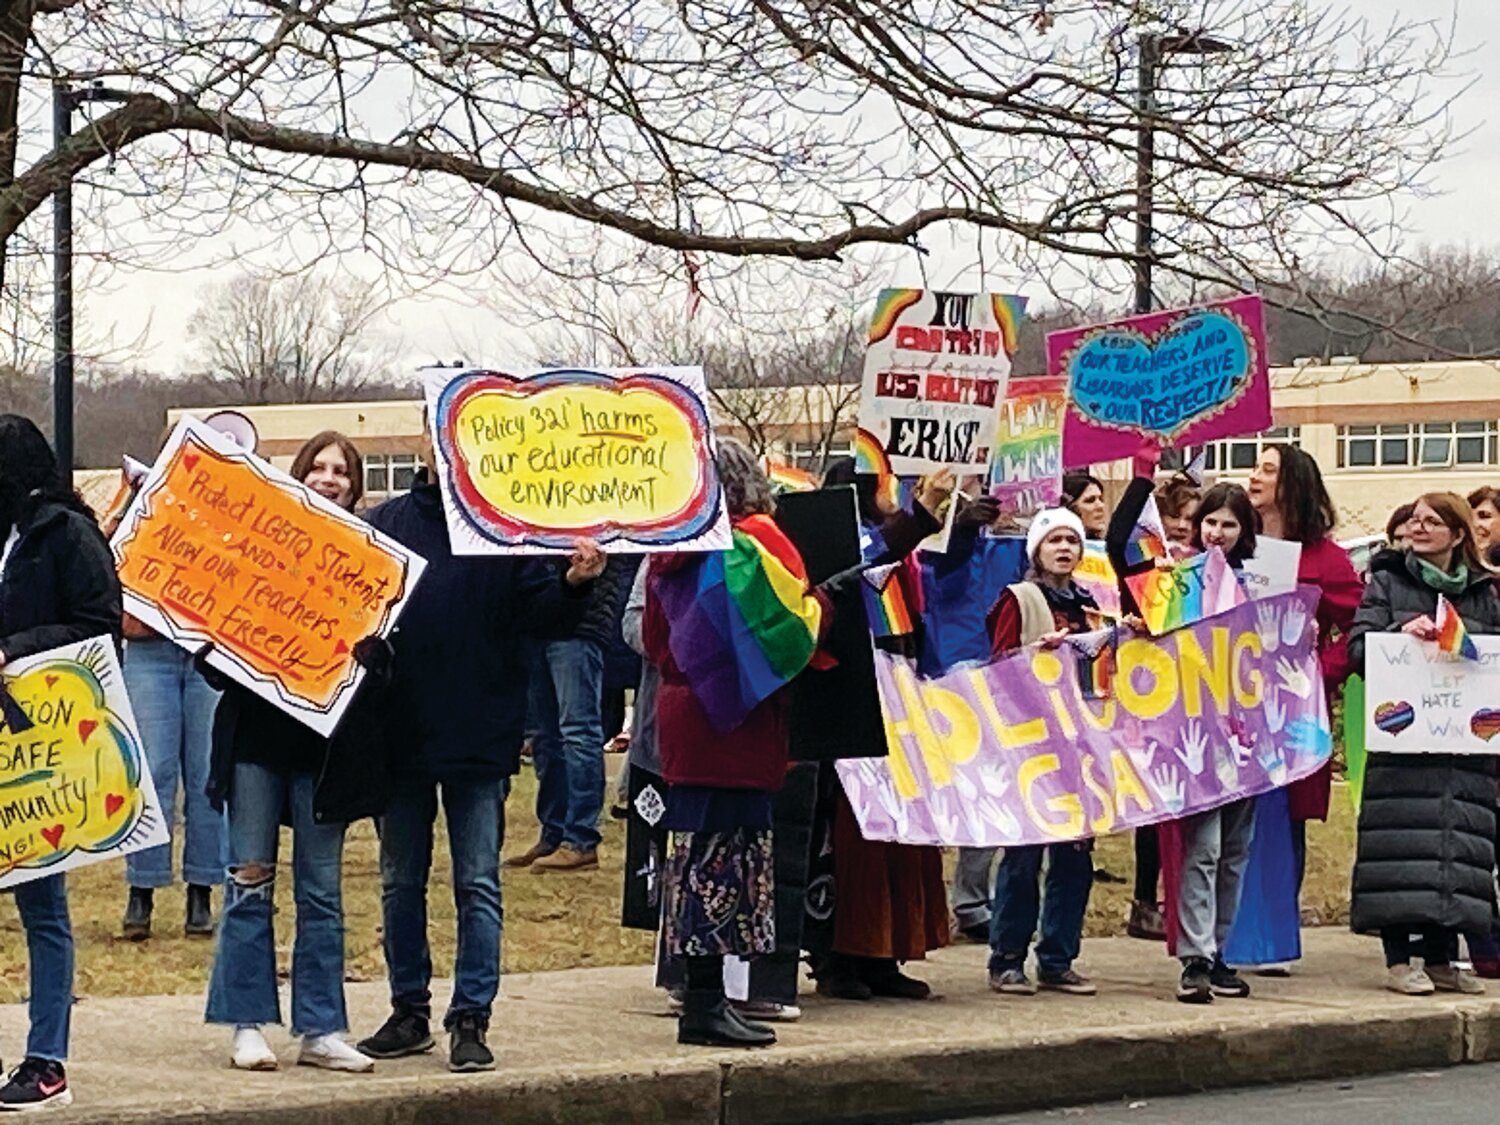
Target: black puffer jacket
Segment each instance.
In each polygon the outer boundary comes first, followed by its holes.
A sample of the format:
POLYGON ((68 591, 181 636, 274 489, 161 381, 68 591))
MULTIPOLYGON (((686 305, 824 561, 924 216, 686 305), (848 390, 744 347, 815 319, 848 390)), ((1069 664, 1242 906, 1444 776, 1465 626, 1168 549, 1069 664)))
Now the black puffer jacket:
POLYGON ((122 610, 122 595, 109 548, 93 519, 56 501, 42 500, 20 518, 17 542, 0 575, 0 652, 10 661, 106 634, 118 642, 122 610))
MULTIPOLYGON (((1364 782, 1353 884, 1351 927, 1357 932, 1371 932, 1390 925, 1436 926, 1459 930, 1487 930, 1495 911, 1494 881, 1497 786, 1494 759, 1484 755, 1378 753, 1370 756, 1364 782)), ((1363 668, 1367 633, 1397 631, 1409 620, 1436 613, 1437 593, 1419 579, 1412 555, 1391 553, 1376 558, 1367 590, 1351 629, 1350 656, 1355 668, 1363 668)), ((1500 634, 1500 604, 1491 575, 1476 575, 1463 592, 1450 598, 1471 634, 1500 634)))

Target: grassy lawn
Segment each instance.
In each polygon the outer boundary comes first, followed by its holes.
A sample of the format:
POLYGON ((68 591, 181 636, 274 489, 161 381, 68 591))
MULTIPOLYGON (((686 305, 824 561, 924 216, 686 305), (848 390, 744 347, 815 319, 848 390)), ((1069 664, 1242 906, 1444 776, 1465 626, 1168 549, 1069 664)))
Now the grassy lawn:
MULTIPOLYGON (((509 972, 650 962, 653 937, 618 926, 624 829, 618 821, 608 820, 599 871, 574 875, 507 873, 504 878, 504 967, 509 972)), ((78 994, 98 996, 205 992, 213 943, 182 937, 183 895, 181 887, 156 892, 155 937, 137 945, 118 937, 125 896, 122 861, 97 864, 69 876, 72 919, 78 950, 78 994)), ((368 820, 352 829, 345 850, 344 883, 349 975, 356 979, 382 979, 385 971, 380 946, 380 890, 376 839, 368 820)), ((1352 862, 1354 819, 1341 787, 1335 789, 1331 823, 1309 826, 1309 865, 1303 907, 1315 909, 1325 923, 1341 923, 1347 919, 1349 870, 1352 862)), ((454 951, 454 912, 444 843, 436 845, 430 913, 435 972, 449 975, 454 951)), ((21 1000, 27 992, 23 934, 10 895, 0 895, 0 932, 9 955, 0 959, 0 1003, 21 1000)), ((1096 884, 1085 930, 1091 937, 1122 933, 1129 897, 1129 885, 1096 884)), ((529 770, 521 776, 509 802, 506 853, 521 850, 535 838, 534 779, 529 770)), ((292 933, 288 834, 284 833, 277 891, 278 942, 283 968, 289 959, 292 933)), ((1101 841, 1095 863, 1127 879, 1134 870, 1130 836, 1118 835, 1101 841)), ((617 769, 620 758, 611 756, 608 768, 617 769)))

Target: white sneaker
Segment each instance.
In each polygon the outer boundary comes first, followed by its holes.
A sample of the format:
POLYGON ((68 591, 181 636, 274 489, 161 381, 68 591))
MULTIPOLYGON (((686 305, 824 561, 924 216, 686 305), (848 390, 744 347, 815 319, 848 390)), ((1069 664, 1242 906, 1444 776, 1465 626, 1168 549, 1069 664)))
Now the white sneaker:
POLYGON ((279 1066, 278 1059, 257 1026, 248 1026, 235 1029, 233 1038, 231 1063, 234 1068, 249 1071, 276 1071, 279 1066))
POLYGON ((374 1060, 362 1053, 335 1034, 304 1037, 297 1064, 338 1071, 360 1073, 372 1071, 375 1065, 374 1060))
POLYGON ((1386 987, 1391 991, 1407 995, 1432 995, 1436 990, 1434 982, 1419 965, 1407 964, 1398 964, 1388 968, 1386 987))
POLYGON ((1446 966, 1426 966, 1425 973, 1437 990, 1475 995, 1484 994, 1486 990, 1482 982, 1470 971, 1450 964, 1446 966))

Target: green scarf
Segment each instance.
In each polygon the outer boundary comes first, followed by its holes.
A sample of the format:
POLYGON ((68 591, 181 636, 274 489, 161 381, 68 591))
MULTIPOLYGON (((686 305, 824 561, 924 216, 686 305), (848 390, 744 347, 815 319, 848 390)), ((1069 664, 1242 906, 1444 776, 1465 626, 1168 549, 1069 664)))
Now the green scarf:
POLYGON ((1444 571, 1414 554, 1409 554, 1409 560, 1416 565, 1409 567, 1415 577, 1434 590, 1451 597, 1461 594, 1468 586, 1469 578, 1467 566, 1462 560, 1458 560, 1452 572, 1444 571))

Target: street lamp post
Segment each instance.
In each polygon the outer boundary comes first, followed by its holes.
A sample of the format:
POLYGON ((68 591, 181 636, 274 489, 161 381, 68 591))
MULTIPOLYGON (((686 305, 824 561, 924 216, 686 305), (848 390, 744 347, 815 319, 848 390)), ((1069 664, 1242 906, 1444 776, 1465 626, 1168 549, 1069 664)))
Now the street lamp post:
MULTIPOLYGON (((53 435, 56 454, 64 485, 71 488, 74 459, 74 395, 72 229, 72 179, 70 175, 53 193, 53 323, 54 345, 53 378, 53 435)), ((52 84, 52 115, 54 152, 72 136, 71 116, 80 105, 91 102, 126 102, 129 93, 107 89, 99 81, 75 91, 64 80, 52 84)))
POLYGON ((1134 261, 1134 296, 1133 311, 1138 314, 1149 313, 1153 306, 1152 282, 1154 157, 1154 127, 1157 73, 1165 60, 1172 55, 1207 55, 1224 53, 1233 50, 1232 44, 1205 35, 1179 31, 1173 34, 1145 33, 1138 37, 1138 77, 1136 93, 1137 127, 1134 261))

